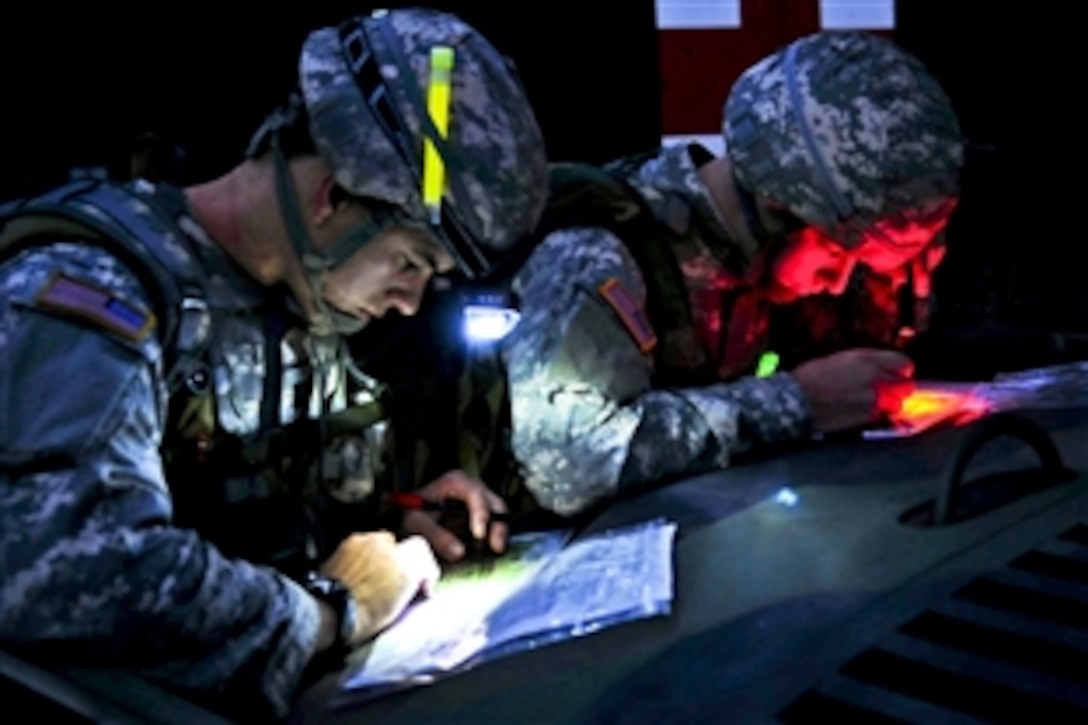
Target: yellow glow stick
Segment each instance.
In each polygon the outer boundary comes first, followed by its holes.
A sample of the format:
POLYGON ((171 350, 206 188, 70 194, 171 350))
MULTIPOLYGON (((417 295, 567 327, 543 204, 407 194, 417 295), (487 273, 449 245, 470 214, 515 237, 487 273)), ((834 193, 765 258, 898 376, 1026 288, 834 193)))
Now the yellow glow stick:
MULTIPOLYGON (((454 50, 447 46, 436 46, 431 49, 430 60, 431 68, 428 89, 428 112, 437 132, 443 139, 447 137, 451 94, 451 73, 454 63, 454 50)), ((445 188, 445 169, 444 162, 430 138, 424 138, 423 188, 423 201, 430 213, 432 222, 440 223, 441 203, 445 188)))

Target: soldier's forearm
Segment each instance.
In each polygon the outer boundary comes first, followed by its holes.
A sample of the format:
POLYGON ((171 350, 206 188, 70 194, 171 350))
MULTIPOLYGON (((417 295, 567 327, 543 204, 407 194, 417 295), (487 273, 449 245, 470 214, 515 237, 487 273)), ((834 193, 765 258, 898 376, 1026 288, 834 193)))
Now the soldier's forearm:
POLYGON ((809 414, 800 388, 792 377, 785 373, 779 373, 767 378, 747 377, 698 389, 687 389, 678 391, 701 415, 719 447, 718 465, 727 466, 734 455, 746 452, 756 446, 786 442, 799 439, 807 433, 809 425, 809 414))
POLYGON ((694 475, 730 465, 734 456, 745 452, 756 446, 794 440, 804 435, 808 426, 808 415, 800 389, 789 375, 779 374, 767 379, 750 377, 700 388, 652 391, 640 396, 641 424, 632 440, 619 487, 637 486, 694 475))
POLYGON ((272 572, 226 559, 191 533, 158 525, 142 530, 120 529, 106 532, 92 527, 59 540, 35 557, 22 557, 10 547, 0 552, 5 562, 5 579, 0 585, 0 640, 30 644, 45 639, 77 641, 96 654, 110 653, 114 660, 140 662, 140 673, 153 679, 164 678, 170 686, 201 691, 244 678, 237 691, 265 701, 276 713, 284 714, 305 664, 313 653, 320 628, 320 614, 311 597, 297 585, 272 572))

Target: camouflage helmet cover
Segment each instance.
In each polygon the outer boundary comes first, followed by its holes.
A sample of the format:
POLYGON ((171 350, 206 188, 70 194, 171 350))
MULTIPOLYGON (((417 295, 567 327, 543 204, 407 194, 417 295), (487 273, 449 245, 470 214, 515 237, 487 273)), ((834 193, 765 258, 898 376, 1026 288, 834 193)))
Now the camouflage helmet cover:
POLYGON ((950 214, 955 204, 963 158, 963 141, 957 117, 945 92, 917 58, 885 39, 865 31, 824 31, 800 39, 787 48, 768 56, 744 72, 733 86, 725 104, 723 126, 726 148, 738 182, 751 193, 783 204, 794 216, 818 227, 848 247, 857 241, 860 231, 879 221, 923 221, 950 214))
POLYGON ((427 219, 419 182, 424 138, 429 126, 425 103, 430 72, 430 49, 439 44, 454 49, 446 165, 447 192, 444 199, 473 240, 496 252, 508 249, 532 230, 542 211, 547 192, 547 161, 543 138, 532 109, 512 65, 480 33, 453 15, 429 9, 407 8, 351 19, 340 28, 326 27, 313 32, 304 43, 300 61, 300 87, 306 105, 315 146, 332 167, 337 182, 352 194, 396 205, 413 220, 427 219), (378 117, 357 81, 358 62, 345 40, 345 28, 354 28, 363 53, 369 53, 402 126, 396 128, 407 150, 408 159, 389 136, 390 119, 378 117))

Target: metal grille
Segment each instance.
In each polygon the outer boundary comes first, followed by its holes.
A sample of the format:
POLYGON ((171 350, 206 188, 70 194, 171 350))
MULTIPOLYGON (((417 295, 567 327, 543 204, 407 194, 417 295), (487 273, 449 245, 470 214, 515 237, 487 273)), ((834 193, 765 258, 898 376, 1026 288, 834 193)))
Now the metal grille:
POLYGON ((836 717, 853 722, 887 722, 902 721, 951 723, 1012 720, 1026 716, 1035 721, 1088 721, 1088 525, 1079 524, 1054 539, 1013 559, 1004 568, 982 575, 928 609, 847 662, 837 672, 794 700, 777 717, 784 722, 823 722, 836 717))

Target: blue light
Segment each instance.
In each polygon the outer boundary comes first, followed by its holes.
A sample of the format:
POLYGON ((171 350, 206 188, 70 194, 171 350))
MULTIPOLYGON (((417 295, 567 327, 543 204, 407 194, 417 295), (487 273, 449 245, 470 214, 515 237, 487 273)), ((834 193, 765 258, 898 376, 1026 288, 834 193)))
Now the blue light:
POLYGON ((786 486, 778 491, 774 497, 776 502, 788 507, 793 507, 799 502, 799 495, 791 489, 786 486))
POLYGON ((467 340, 475 343, 492 342, 503 339, 517 324, 520 319, 520 314, 517 310, 506 307, 501 307, 482 305, 466 305, 463 313, 464 333, 467 340))

